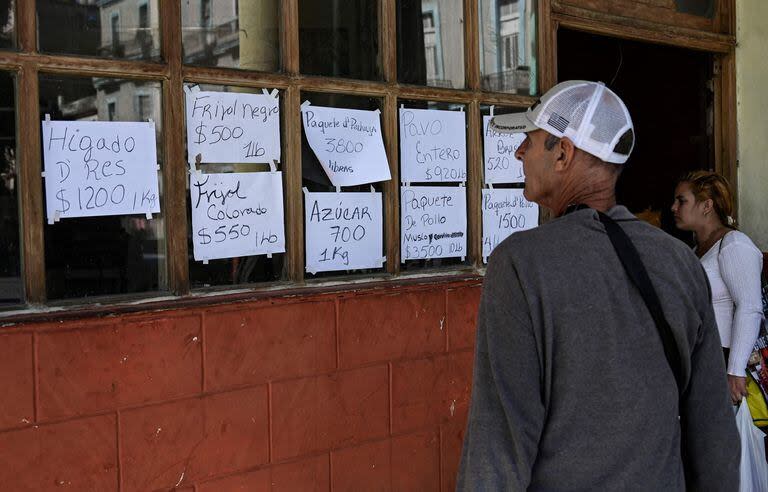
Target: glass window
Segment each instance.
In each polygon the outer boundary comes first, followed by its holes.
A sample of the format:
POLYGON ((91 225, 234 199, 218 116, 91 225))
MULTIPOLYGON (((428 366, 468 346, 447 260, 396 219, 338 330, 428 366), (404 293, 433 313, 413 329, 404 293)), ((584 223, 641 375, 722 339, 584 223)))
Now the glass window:
POLYGON ((537 0, 478 0, 479 16, 479 39, 481 82, 482 89, 488 91, 535 95, 537 86, 536 22, 537 0))
MULTIPOLYGON (((336 191, 308 142, 302 125, 302 186, 310 192, 332 192, 336 191)), ((337 94, 327 94, 302 92, 302 102, 310 101, 312 105, 328 107, 367 110, 382 109, 381 99, 337 94)), ((369 192, 372 185, 376 192, 382 192, 383 188, 381 182, 355 186, 343 187, 342 192, 369 192)), ((335 271, 333 272, 321 272, 314 274, 305 271, 305 278, 310 279, 344 276, 344 272, 335 271)), ((383 268, 348 271, 346 273, 362 274, 381 273, 385 271, 384 266, 383 268)), ((387 242, 385 225, 387 220, 384 206, 382 210, 383 243, 382 248, 382 256, 384 256, 384 246, 387 242)), ((305 218, 302 214, 302 224, 305 218)))
POLYGON ((378 40, 378 2, 374 0, 355 0, 337 1, 299 0, 299 25, 300 71, 305 74, 320 75, 370 80, 380 80, 381 76, 378 40))
POLYGON ((0 72, 0 306, 20 303, 23 299, 23 287, 21 275, 20 227, 19 220, 18 191, 18 170, 15 157, 16 147, 15 106, 15 82, 13 76, 5 72, 0 72))
MULTIPOLYGON (((406 260, 401 266, 401 272, 413 271, 470 265, 467 254, 465 249, 463 260, 460 255, 455 257, 412 260, 406 260)), ((404 100, 398 100, 398 107, 417 109, 443 110, 458 111, 465 107, 463 104, 459 104, 428 101, 404 100)), ((412 182, 410 186, 436 186, 457 187, 459 182, 412 182)), ((402 131, 402 126, 398 125, 399 131, 402 131)), ((468 239, 465 246, 469 247, 468 239)), ((401 250, 401 257, 405 256, 401 250)), ((404 138, 400 134, 398 138, 404 138)), ((403 208, 403 202, 399 205, 403 208)), ((430 216, 427 220, 432 221, 430 216)))
POLYGON ((397 0, 398 80, 402 83, 461 89, 465 87, 464 52, 463 1, 459 0, 397 0))
MULTIPOLYGON (((187 211, 189 236, 188 241, 189 268, 191 287, 195 289, 219 286, 286 280, 284 253, 273 254, 271 258, 264 255, 209 260, 207 264, 194 260, 194 233, 192 226, 191 206, 189 188, 189 183, 187 180, 187 211)), ((264 164, 233 164, 200 164, 200 170, 204 173, 251 172, 270 171, 269 165, 264 164)), ((229 86, 201 84, 199 88, 203 91, 261 93, 258 89, 229 86)), ((278 170, 283 170, 280 164, 278 170)), ((286 243, 287 248, 292 246, 286 243)))
POLYGON ((184 62, 188 64, 243 69, 268 72, 273 72, 279 70, 279 0, 249 0, 242 3, 238 0, 182 0, 182 37, 184 62))
POLYGON ((16 45, 15 34, 15 19, 14 0, 0 0, 0 48, 11 48, 16 45))
MULTIPOLYGON (((154 214, 152 221, 138 215, 68 218, 44 226, 47 293, 49 300, 156 291, 166 289, 165 229, 162 214, 154 214)), ((40 118, 49 113, 52 120, 84 121, 142 121, 150 117, 155 120, 158 162, 162 163, 161 126, 161 86, 159 82, 118 79, 40 76, 40 118)))
POLYGON ((139 2, 135 0, 95 1, 81 1, 77 0, 61 1, 37 0, 38 33, 40 52, 56 53, 124 59, 156 60, 160 59, 160 34, 158 22, 158 0, 147 0, 139 2))

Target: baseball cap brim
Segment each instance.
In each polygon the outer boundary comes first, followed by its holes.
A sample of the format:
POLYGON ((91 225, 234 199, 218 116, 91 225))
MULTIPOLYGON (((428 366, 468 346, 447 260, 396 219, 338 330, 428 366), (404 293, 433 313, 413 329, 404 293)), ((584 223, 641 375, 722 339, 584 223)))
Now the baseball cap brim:
POLYGON ((536 130, 540 128, 534 124, 531 118, 531 114, 530 110, 525 112, 507 114, 496 116, 491 119, 490 125, 493 130, 502 133, 525 133, 536 130))

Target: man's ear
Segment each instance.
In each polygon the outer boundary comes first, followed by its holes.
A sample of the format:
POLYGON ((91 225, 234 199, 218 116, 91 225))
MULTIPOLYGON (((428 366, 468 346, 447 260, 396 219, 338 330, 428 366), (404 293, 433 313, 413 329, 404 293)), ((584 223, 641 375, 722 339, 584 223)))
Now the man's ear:
POLYGON ((562 171, 568 169, 572 164, 576 152, 576 148, 571 140, 566 137, 562 137, 552 151, 556 153, 555 158, 555 169, 562 171))

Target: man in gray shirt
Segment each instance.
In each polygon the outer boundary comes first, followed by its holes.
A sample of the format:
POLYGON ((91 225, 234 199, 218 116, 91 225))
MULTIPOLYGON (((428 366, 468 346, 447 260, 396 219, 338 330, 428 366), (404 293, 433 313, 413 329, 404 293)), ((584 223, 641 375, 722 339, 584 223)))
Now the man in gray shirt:
POLYGON ((697 259, 684 244, 636 218, 615 200, 615 182, 634 145, 631 117, 622 101, 601 83, 571 81, 558 84, 525 113, 495 117, 493 124, 499 131, 528 133, 516 155, 524 164, 526 198, 550 209, 557 218, 535 229, 514 234, 496 248, 490 258, 479 311, 471 406, 456 489, 469 491, 522 490, 572 491, 595 490, 738 490, 740 447, 726 382, 726 373, 706 277, 697 259), (659 299, 679 356, 679 389, 653 318, 614 249, 596 211, 604 212, 621 226, 637 250, 659 299))

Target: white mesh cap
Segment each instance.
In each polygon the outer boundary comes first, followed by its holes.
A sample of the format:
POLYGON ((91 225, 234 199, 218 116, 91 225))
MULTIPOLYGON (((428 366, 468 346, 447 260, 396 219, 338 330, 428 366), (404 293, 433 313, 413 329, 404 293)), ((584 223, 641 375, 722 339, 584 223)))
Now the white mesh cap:
POLYGON ((576 147, 597 157, 606 162, 621 164, 626 162, 634 146, 634 132, 632 120, 625 105, 618 96, 601 82, 579 81, 566 81, 555 86, 542 96, 533 106, 523 113, 516 113, 497 116, 492 119, 491 124, 496 131, 508 133, 529 132, 539 128, 558 137, 568 137, 576 147))

